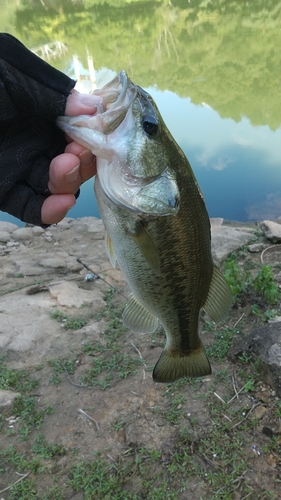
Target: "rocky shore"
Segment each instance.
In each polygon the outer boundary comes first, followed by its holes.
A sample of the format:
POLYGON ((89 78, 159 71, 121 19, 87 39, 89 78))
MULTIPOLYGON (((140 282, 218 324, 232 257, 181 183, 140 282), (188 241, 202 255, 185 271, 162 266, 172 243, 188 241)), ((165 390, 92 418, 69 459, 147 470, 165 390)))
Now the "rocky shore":
MULTIPOLYGON (((78 309, 85 304, 90 304, 94 313, 102 307, 104 290, 111 285, 116 289, 123 289, 125 285, 122 273, 119 268, 113 269, 110 264, 106 255, 104 245, 104 229, 102 221, 94 217, 86 217, 81 219, 66 218, 60 223, 45 230, 39 227, 31 226, 20 228, 14 224, 0 221, 0 300, 1 316, 0 349, 24 352, 31 349, 37 360, 46 355, 51 348, 60 349, 56 339, 61 337, 61 332, 58 327, 54 329, 54 323, 50 318, 50 310, 60 307, 73 309, 78 309), (80 259, 96 273, 105 276, 109 286, 99 279, 91 283, 84 280, 88 272, 76 259, 80 259), (36 285, 38 293, 29 294, 28 290, 36 285)), ((212 252, 214 260, 219 266, 231 252, 252 242, 252 251, 256 252, 267 245, 256 244, 255 226, 246 224, 236 225, 223 224, 223 219, 211 219, 212 235, 212 252)), ((265 221, 262 226, 267 237, 275 238, 280 225, 265 221)))
MULTIPOLYGON (((77 261, 78 257, 97 274, 105 273, 107 282, 119 290, 125 286, 122 274, 119 269, 112 269, 104 250, 104 228, 101 220, 93 217, 86 217, 78 220, 67 218, 58 224, 45 230, 39 227, 28 227, 19 228, 14 224, 0 221, 0 271, 1 315, 0 349, 24 352, 31 349, 38 360, 47 353, 61 332, 57 333, 49 314, 50 309, 60 307, 77 309, 85 303, 92 304, 93 312, 97 311, 103 304, 103 295, 106 284, 98 280, 91 284, 84 281, 88 271, 77 261), (40 284, 39 293, 31 295, 27 294, 28 288, 40 284)), ((212 225, 212 249, 214 260, 219 264, 232 252, 255 238, 252 228, 246 227, 236 227, 224 226, 221 219, 214 219, 212 225)))
MULTIPOLYGON (((153 382, 151 371, 162 351, 163 339, 161 332, 154 336, 137 334, 123 329, 118 311, 129 292, 121 271, 111 267, 104 248, 104 228, 101 219, 86 217, 81 219, 66 218, 60 223, 47 229, 29 226, 22 228, 8 222, 0 222, 0 376, 2 362, 3 374, 20 369, 33 378, 39 378, 39 389, 21 392, 24 401, 33 396, 37 408, 45 409, 51 405, 54 413, 45 417, 41 431, 48 442, 55 443, 60 442, 66 451, 66 456, 49 459, 50 465, 59 471, 58 483, 68 484, 71 450, 77 449, 77 460, 83 459, 92 460, 93 451, 102 453, 111 460, 121 459, 124 449, 135 450, 146 448, 161 450, 162 457, 169 457, 177 445, 178 427, 173 422, 174 415, 191 428, 195 425, 196 435, 193 439, 200 439, 213 430, 213 418, 203 398, 198 398, 192 383, 174 390, 153 382), (174 408, 173 390, 182 398, 174 408), (121 293, 109 294, 112 289, 121 293)), ((240 309, 232 310, 227 326, 222 326, 221 349, 224 349, 224 332, 230 332, 237 337, 228 357, 222 356, 223 369, 213 361, 213 376, 197 380, 198 392, 212 403, 213 395, 225 390, 225 383, 233 385, 233 376, 236 372, 235 364, 242 356, 254 354, 262 359, 262 370, 256 391, 261 402, 253 404, 247 393, 241 393, 235 404, 239 410, 237 426, 243 408, 258 408, 262 410, 257 417, 274 429, 273 410, 276 398, 280 397, 281 365, 280 318, 275 318, 275 325, 267 324, 256 330, 250 304, 242 304, 240 309), (227 371, 227 382, 221 383, 218 374, 227 371), (243 323, 244 333, 240 336, 237 325, 243 323)), ((265 250, 265 264, 274 254, 266 248, 279 238, 280 224, 266 221, 259 225, 224 223, 222 219, 211 219, 213 259, 220 266, 231 252, 246 247, 247 259, 255 266, 265 250)), ((35 427, 28 440, 23 442, 18 439, 24 420, 24 412, 15 417, 13 403, 19 392, 8 389, 0 390, 0 414, 4 414, 1 438, 3 450, 14 444, 19 451, 30 456, 39 434, 35 427)), ((51 475, 46 473, 39 477, 35 476, 38 498, 43 498, 45 489, 51 488, 51 475)), ((218 341, 208 322, 204 320, 203 342, 207 347, 218 341)), ((0 490, 18 479, 14 471, 5 466, 0 483, 0 490)), ((83 493, 75 495, 69 486, 66 493, 60 498, 82 500, 83 493)), ((262 462, 264 485, 271 473, 267 463, 262 462)), ((247 448, 242 450, 254 471, 258 473, 247 448)), ((245 383, 239 374, 236 393, 245 383)), ((191 483, 191 498, 193 486, 197 492, 197 480, 195 476, 191 483)), ((248 484, 255 486, 255 480, 249 475, 248 484)), ((264 439, 260 431, 260 447, 264 439)), ((229 413, 228 420, 234 417, 229 413)))

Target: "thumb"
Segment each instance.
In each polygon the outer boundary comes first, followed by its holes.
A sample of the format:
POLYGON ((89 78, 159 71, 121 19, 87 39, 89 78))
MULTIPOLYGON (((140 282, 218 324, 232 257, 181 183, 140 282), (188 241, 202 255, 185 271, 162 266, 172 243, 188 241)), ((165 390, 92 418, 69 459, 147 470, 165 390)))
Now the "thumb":
POLYGON ((84 94, 80 93, 73 88, 67 99, 66 107, 65 111, 65 115, 71 116, 75 116, 83 114, 87 114, 92 115, 98 112, 104 112, 104 102, 101 96, 90 94, 84 94))

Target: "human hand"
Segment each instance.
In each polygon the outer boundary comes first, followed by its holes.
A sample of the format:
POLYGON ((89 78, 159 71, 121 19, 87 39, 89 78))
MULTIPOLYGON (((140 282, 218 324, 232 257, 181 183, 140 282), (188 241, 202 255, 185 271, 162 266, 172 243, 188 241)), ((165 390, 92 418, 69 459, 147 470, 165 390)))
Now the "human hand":
MULTIPOLYGON (((96 159, 90 150, 73 141, 66 146, 64 153, 57 156, 50 162, 48 187, 51 194, 44 202, 41 209, 41 214, 42 224, 48 225, 57 223, 63 219, 70 208, 74 206, 76 201, 75 194, 78 190, 81 184, 91 178, 96 174, 96 159)), ((101 103, 101 98, 98 96, 82 94, 73 89, 67 99, 65 115, 72 116, 76 116, 80 114, 94 114, 96 111, 96 104, 101 103)))

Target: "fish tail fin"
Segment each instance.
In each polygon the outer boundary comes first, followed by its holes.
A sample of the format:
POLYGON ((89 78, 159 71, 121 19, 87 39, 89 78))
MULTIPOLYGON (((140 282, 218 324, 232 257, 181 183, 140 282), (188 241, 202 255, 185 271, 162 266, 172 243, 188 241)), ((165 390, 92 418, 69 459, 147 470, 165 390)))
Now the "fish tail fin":
POLYGON ((199 377, 211 374, 211 367, 203 346, 201 341, 199 347, 187 354, 177 350, 167 349, 163 351, 153 371, 153 378, 155 382, 160 382, 169 383, 183 377, 199 377))

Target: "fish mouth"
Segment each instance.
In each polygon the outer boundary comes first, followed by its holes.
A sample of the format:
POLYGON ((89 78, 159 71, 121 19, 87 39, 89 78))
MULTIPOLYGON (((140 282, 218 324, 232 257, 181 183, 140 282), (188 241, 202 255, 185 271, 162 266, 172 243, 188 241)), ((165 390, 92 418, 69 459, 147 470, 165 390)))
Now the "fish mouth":
POLYGON ((81 115, 72 117, 66 116, 60 116, 57 120, 57 125, 74 140, 76 140, 92 150, 92 140, 94 145, 96 140, 101 142, 101 136, 97 135, 100 133, 107 136, 116 130, 126 117, 127 113, 131 106, 137 95, 137 87, 133 84, 123 69, 116 77, 103 87, 94 91, 93 94, 100 97, 100 102, 96 102, 97 109, 95 115, 81 115), (88 129, 96 132, 97 137, 89 135, 88 129))
MULTIPOLYGON (((101 99, 94 115, 83 115, 72 117, 66 116, 57 118, 57 125, 74 140, 88 148, 97 156, 97 175, 104 194, 118 207, 132 212, 136 214, 145 214, 149 216, 159 216, 176 215, 179 209, 180 195, 175 176, 168 167, 166 162, 161 160, 158 168, 151 171, 143 167, 139 169, 138 161, 130 155, 135 149, 135 157, 140 156, 139 146, 136 142, 136 134, 141 134, 140 145, 142 145, 145 134, 141 121, 142 117, 153 118, 158 127, 155 105, 150 95, 140 87, 132 83, 124 69, 112 80, 101 89, 96 89, 93 94, 101 99)), ((141 162, 146 165, 144 157, 141 162)))
POLYGON ((136 97, 138 89, 136 85, 133 84, 124 70, 123 70, 111 81, 101 89, 96 89, 93 94, 101 97, 105 104, 104 108, 102 110, 98 110, 98 115, 100 112, 102 117, 100 123, 103 133, 107 135, 113 132, 123 121, 129 109, 136 97))

